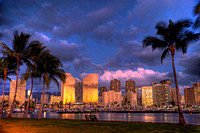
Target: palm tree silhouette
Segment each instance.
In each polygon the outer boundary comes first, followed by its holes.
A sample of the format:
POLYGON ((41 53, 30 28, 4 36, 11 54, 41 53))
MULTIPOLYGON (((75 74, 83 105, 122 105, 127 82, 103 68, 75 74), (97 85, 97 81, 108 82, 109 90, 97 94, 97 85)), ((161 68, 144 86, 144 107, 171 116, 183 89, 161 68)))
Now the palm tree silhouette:
POLYGON ((30 44, 32 44, 32 43, 31 41, 29 45, 29 41, 30 35, 28 34, 26 34, 22 32, 21 33, 19 36, 18 31, 15 31, 14 34, 14 39, 12 45, 12 49, 7 46, 6 44, 2 43, 0 43, 0 44, 3 48, 2 53, 3 51, 3 54, 14 57, 15 59, 16 57, 17 63, 17 67, 16 80, 16 84, 14 96, 11 107, 10 111, 7 116, 9 118, 11 117, 15 102, 17 90, 18 84, 18 78, 19 70, 19 66, 25 62, 26 62, 30 61, 27 58, 28 53, 27 51, 30 44))
POLYGON ((191 21, 187 20, 185 20, 179 21, 175 23, 171 20, 169 20, 169 24, 167 27, 167 24, 163 22, 159 22, 156 26, 157 32, 158 37, 147 36, 143 41, 143 47, 146 47, 151 46, 152 48, 152 50, 158 49, 163 50, 164 48, 164 51, 161 57, 161 63, 166 56, 167 54, 171 54, 172 60, 172 64, 175 82, 177 98, 178 107, 179 117, 179 124, 183 125, 187 125, 185 121, 181 105, 179 94, 179 90, 177 77, 174 60, 175 52, 175 51, 182 50, 182 51, 184 55, 187 51, 187 48, 190 42, 198 40, 199 36, 199 34, 195 34, 187 29, 187 28, 191 27, 193 23, 191 21))
POLYGON ((50 54, 48 50, 45 50, 41 55, 40 59, 38 63, 38 67, 37 68, 40 73, 40 75, 43 79, 43 91, 42 95, 40 108, 39 112, 38 119, 41 119, 43 107, 44 99, 44 97, 45 85, 47 90, 49 89, 49 85, 52 80, 56 83, 58 88, 59 88, 59 83, 57 79, 58 78, 65 82, 65 75, 64 71, 59 67, 62 67, 62 64, 58 58, 53 55, 50 54))
POLYGON ((33 81, 34 77, 35 79, 40 77, 40 74, 37 68, 37 62, 40 58, 41 55, 43 51, 46 47, 42 46, 42 45, 39 41, 35 41, 31 43, 27 49, 27 58, 31 61, 26 63, 27 67, 26 73, 24 73, 22 77, 24 79, 22 80, 28 81, 26 80, 31 79, 31 86, 30 93, 28 97, 28 100, 26 108, 25 118, 29 117, 28 116, 28 114, 30 99, 32 94, 33 86, 33 81))
POLYGON ((6 79, 9 79, 10 81, 12 80, 8 77, 6 76, 8 75, 15 74, 16 68, 16 64, 17 66, 15 58, 9 57, 1 57, 0 60, 0 78, 4 80, 3 88, 2 101, 2 105, 0 109, 0 117, 1 119, 3 109, 3 105, 5 90, 5 85, 6 79))

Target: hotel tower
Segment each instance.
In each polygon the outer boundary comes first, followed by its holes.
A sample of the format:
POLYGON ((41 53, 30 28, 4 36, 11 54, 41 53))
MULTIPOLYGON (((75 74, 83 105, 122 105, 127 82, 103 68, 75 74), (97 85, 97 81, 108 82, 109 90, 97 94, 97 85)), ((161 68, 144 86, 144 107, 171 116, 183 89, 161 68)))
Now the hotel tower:
POLYGON ((83 102, 88 103, 93 102, 98 103, 98 74, 88 74, 87 76, 83 78, 83 102))
POLYGON ((64 74, 66 75, 66 79, 65 83, 61 82, 61 99, 63 103, 63 104, 70 103, 74 103, 75 101, 75 78, 69 73, 64 74))

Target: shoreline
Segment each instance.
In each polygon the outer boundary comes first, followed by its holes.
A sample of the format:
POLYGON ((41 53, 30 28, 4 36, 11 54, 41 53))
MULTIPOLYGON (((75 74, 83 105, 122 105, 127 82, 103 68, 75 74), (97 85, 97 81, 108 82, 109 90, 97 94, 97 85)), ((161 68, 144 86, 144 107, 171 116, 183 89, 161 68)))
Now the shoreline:
MULTIPOLYGON (((62 113, 60 114, 65 113, 178 113, 178 111, 103 111, 91 112, 87 111, 83 112, 76 112, 62 111, 57 111, 59 112, 55 112, 59 114, 62 113)), ((200 113, 200 110, 199 112, 195 111, 196 112, 190 111, 183 111, 183 113, 200 113)))

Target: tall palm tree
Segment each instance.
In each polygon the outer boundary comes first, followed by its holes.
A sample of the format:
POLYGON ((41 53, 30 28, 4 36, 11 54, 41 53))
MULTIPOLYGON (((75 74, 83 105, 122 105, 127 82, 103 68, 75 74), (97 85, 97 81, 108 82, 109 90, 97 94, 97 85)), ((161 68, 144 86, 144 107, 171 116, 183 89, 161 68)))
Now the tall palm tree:
POLYGON ((42 115, 43 105, 44 101, 44 97, 45 85, 47 90, 49 89, 50 80, 51 82, 52 80, 56 83, 58 88, 59 88, 59 83, 57 79, 58 78, 64 82, 65 82, 65 77, 66 79, 64 71, 61 69, 59 68, 62 67, 62 64, 58 58, 50 54, 48 50, 45 50, 42 55, 39 62, 38 63, 38 71, 40 71, 42 79, 43 79, 43 91, 41 99, 41 103, 39 112, 38 119, 41 119, 42 115))
POLYGON ((11 107, 10 111, 7 116, 9 118, 11 117, 15 102, 17 90, 18 82, 19 66, 24 62, 28 62, 27 57, 27 47, 29 46, 29 42, 30 36, 29 34, 26 34, 22 32, 21 33, 19 36, 18 31, 15 31, 14 34, 14 39, 12 45, 12 49, 7 46, 6 44, 2 43, 0 43, 0 44, 3 48, 3 54, 10 56, 12 56, 16 58, 17 62, 17 66, 16 81, 15 91, 14 96, 11 107))
POLYGON ((154 37, 150 36, 145 37, 145 38, 143 41, 143 47, 146 47, 151 46, 152 48, 152 50, 159 49, 163 50, 164 48, 164 51, 161 57, 161 63, 166 56, 167 54, 171 54, 172 60, 172 64, 175 82, 177 98, 178 105, 179 119, 179 124, 184 125, 186 125, 181 105, 179 94, 179 90, 177 76, 176 72, 174 58, 176 49, 177 51, 181 49, 184 55, 187 51, 187 48, 190 42, 195 41, 199 38, 199 34, 195 34, 187 29, 192 26, 193 23, 191 21, 187 20, 185 20, 179 21, 175 23, 171 20, 169 20, 169 24, 167 27, 167 24, 162 22, 160 22, 156 25, 157 33, 158 36, 154 37))
POLYGON ((12 80, 8 77, 7 76, 7 75, 14 74, 15 74, 16 64, 16 60, 14 58, 10 57, 1 57, 0 60, 0 78, 4 80, 3 88, 2 101, 2 105, 0 109, 0 118, 1 118, 3 110, 3 105, 5 90, 5 85, 6 79, 9 79, 10 81, 12 80))
POLYGON ((41 43, 37 41, 35 41, 31 43, 27 49, 27 58, 30 59, 30 62, 25 63, 27 64, 27 68, 26 73, 22 75, 23 80, 28 81, 26 80, 31 79, 31 86, 30 93, 28 97, 28 100, 26 108, 25 118, 29 117, 28 116, 28 112, 30 100, 32 94, 33 86, 33 79, 36 78, 40 77, 40 75, 37 69, 37 62, 40 58, 40 54, 41 55, 43 51, 46 47, 43 47, 41 43))

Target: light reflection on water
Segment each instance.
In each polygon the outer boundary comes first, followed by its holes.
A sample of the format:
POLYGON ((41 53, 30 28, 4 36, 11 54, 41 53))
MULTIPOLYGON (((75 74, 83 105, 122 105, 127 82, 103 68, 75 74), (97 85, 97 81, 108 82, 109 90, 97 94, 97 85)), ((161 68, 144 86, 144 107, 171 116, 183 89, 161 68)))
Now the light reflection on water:
MULTIPOLYGON (((129 121, 129 122, 133 121, 146 122, 151 122, 170 123, 178 123, 178 113, 96 113, 97 118, 100 120, 104 120, 119 121, 129 121)), ((68 113, 58 114, 54 112, 43 112, 42 118, 49 118, 68 119, 85 119, 85 115, 89 115, 89 113, 68 113)), ((200 125, 200 113, 191 114, 187 113, 185 113, 184 116, 188 124, 199 125, 200 125)), ((13 113, 12 117, 23 118, 25 114, 23 113, 13 113)), ((37 118, 38 114, 39 113, 34 113, 36 114, 28 114, 28 118, 37 118)), ((3 114, 3 117, 7 116, 5 115, 7 114, 3 114)))

